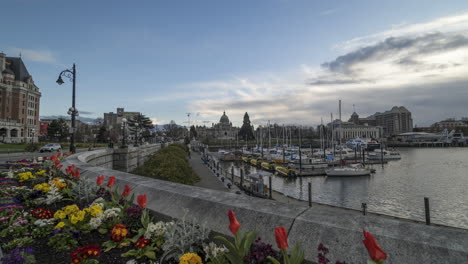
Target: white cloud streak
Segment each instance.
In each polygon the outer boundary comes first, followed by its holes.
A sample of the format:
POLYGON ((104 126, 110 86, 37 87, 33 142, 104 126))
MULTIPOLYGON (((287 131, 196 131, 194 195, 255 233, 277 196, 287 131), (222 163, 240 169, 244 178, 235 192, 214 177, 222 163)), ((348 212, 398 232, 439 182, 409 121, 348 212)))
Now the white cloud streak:
POLYGON ((14 54, 18 56, 21 54, 22 57, 28 60, 36 62, 50 63, 52 64, 57 63, 57 60, 55 56, 51 51, 47 50, 38 50, 26 49, 18 48, 14 47, 16 48, 10 48, 8 52, 10 54, 14 54))

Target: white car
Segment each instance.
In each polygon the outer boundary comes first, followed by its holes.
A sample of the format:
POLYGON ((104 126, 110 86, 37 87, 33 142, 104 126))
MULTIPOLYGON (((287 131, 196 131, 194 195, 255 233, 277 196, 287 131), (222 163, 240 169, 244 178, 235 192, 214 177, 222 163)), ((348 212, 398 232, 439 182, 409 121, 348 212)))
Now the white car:
POLYGON ((50 143, 52 144, 47 144, 40 149, 40 151, 41 153, 46 151, 51 152, 56 151, 60 152, 61 150, 61 145, 57 143, 50 143))

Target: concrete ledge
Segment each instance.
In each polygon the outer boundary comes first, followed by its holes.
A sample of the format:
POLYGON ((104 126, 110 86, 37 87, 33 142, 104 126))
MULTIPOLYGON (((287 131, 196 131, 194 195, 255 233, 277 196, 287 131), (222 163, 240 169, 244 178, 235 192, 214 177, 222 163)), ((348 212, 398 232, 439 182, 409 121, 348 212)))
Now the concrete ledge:
POLYGON ((108 154, 108 150, 97 150, 91 152, 79 153, 69 157, 63 161, 64 166, 74 164, 82 171, 81 176, 93 180, 99 175, 116 176, 118 186, 130 185, 135 194, 148 194, 148 208, 160 214, 180 219, 184 214, 184 207, 189 210, 188 217, 195 218, 201 223, 205 223, 208 228, 225 235, 230 235, 227 213, 229 209, 234 210, 241 225, 241 232, 250 231, 256 229, 263 240, 276 246, 274 235, 274 227, 283 226, 289 230, 289 245, 301 243, 308 260, 316 260, 318 243, 323 243, 330 248, 329 259, 333 262, 338 259, 350 263, 365 263, 368 258, 366 249, 362 243, 362 228, 373 233, 383 249, 390 255, 386 263, 465 263, 468 259, 468 230, 437 226, 429 226, 419 223, 375 215, 362 216, 359 212, 331 207, 313 207, 290 205, 284 203, 233 194, 157 180, 101 167, 94 166, 88 163, 108 154))

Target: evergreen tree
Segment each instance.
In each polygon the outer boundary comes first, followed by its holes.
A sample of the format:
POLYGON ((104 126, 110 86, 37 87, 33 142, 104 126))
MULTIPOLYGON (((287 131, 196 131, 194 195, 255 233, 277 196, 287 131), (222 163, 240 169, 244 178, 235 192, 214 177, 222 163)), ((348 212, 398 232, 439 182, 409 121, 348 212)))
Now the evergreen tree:
POLYGON ((197 138, 198 134, 197 136, 197 132, 194 125, 193 124, 190 128, 190 138, 197 138))
POLYGON ((60 141, 64 141, 68 135, 69 133, 69 128, 65 120, 61 118, 59 119, 53 120, 48 126, 48 136, 51 138, 55 138, 60 141))
POLYGON ((96 137, 97 142, 103 143, 107 142, 107 138, 108 134, 107 130, 105 126, 101 126, 97 135, 97 139, 96 137))
POLYGON ((255 139, 250 121, 248 113, 246 112, 243 119, 243 124, 240 130, 239 131, 238 135, 241 140, 251 140, 255 139))
POLYGON ((149 118, 144 115, 140 113, 140 114, 134 116, 128 120, 128 129, 130 134, 132 135, 136 135, 136 142, 140 142, 143 137, 147 137, 152 134, 147 130, 153 129, 154 126, 149 118))

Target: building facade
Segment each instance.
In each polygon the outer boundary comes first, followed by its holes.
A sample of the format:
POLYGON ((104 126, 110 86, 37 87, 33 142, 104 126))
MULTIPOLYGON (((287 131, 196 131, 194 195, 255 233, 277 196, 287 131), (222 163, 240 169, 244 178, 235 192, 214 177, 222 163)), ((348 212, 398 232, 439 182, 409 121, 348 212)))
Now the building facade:
POLYGON ((403 106, 399 107, 395 106, 390 110, 382 113, 378 112, 373 115, 369 116, 365 118, 359 118, 358 114, 354 112, 349 120, 349 122, 359 125, 377 126, 382 127, 383 131, 383 135, 382 136, 386 137, 400 134, 413 131, 413 126, 412 113, 403 106))
POLYGON ((104 113, 104 120, 103 118, 104 125, 108 130, 115 128, 119 129, 122 123, 122 119, 124 118, 129 119, 140 114, 140 112, 126 112, 125 113, 124 108, 117 108, 117 109, 116 113, 110 112, 108 113, 104 113))
POLYGON ((35 84, 24 63, 20 57, 8 57, 3 53, 0 52, 0 140, 5 143, 37 142, 39 131, 39 111, 41 94, 38 87, 35 84))
POLYGON ((353 122, 343 122, 338 119, 327 125, 329 130, 329 131, 333 131, 334 135, 333 136, 336 141, 345 141, 350 139, 359 138, 368 138, 377 139, 383 137, 383 128, 379 126, 370 126, 366 124, 360 125, 362 124, 356 124, 353 122), (333 130, 330 129, 333 127, 333 130))
POLYGON ((225 112, 224 112, 220 119, 219 123, 216 124, 212 124, 212 127, 208 128, 205 126, 196 126, 196 130, 199 138, 223 139, 226 140, 236 140, 239 130, 239 128, 233 126, 225 112))

